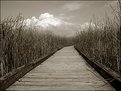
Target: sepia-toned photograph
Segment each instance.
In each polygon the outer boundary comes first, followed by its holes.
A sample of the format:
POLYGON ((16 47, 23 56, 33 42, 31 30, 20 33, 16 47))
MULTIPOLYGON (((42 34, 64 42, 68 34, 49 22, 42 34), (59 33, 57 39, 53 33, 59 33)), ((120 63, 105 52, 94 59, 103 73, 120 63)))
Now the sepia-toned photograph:
POLYGON ((0 91, 121 91, 121 0, 0 0, 0 91))

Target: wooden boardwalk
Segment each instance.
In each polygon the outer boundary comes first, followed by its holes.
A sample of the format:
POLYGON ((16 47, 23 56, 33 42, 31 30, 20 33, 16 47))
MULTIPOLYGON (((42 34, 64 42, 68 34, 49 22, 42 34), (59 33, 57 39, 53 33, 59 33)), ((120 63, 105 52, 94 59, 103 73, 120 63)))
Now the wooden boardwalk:
POLYGON ((95 71, 88 65, 87 65, 85 61, 78 53, 74 48, 73 46, 69 46, 71 47, 66 47, 62 49, 57 52, 52 56, 44 62, 34 69, 28 73, 23 77, 17 81, 6 90, 34 90, 32 91, 39 90, 82 90, 80 91, 87 90, 96 90, 115 91, 115 89, 109 84, 95 71))

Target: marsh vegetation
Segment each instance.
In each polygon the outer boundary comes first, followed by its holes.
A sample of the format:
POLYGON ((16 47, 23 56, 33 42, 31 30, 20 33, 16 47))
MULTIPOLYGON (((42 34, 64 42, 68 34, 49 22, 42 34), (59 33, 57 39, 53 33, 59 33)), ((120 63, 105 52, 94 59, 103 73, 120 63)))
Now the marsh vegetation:
POLYGON ((113 12, 110 18, 108 14, 107 13, 104 19, 100 21, 94 17, 90 22, 88 28, 87 26, 86 30, 83 30, 77 33, 77 35, 75 39, 75 47, 86 56, 91 60, 92 60, 100 64, 105 66, 106 67, 111 69, 118 74, 121 75, 121 3, 120 0, 117 4, 117 8, 113 8, 111 5, 112 11, 113 12), (92 27, 92 23, 94 24, 92 27))

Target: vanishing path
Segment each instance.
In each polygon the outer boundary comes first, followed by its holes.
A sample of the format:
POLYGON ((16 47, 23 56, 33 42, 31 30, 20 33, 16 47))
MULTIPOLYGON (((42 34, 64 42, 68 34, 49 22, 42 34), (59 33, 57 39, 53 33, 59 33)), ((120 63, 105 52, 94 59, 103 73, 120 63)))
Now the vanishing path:
POLYGON ((74 48, 75 47, 71 46, 69 47, 65 47, 57 52, 52 56, 44 62, 28 73, 23 77, 17 81, 6 90, 10 90, 47 90, 82 90, 80 91, 87 90, 103 90, 108 91, 106 90, 115 91, 115 89, 110 85, 96 72, 90 67, 87 65, 85 61, 78 53, 74 48))

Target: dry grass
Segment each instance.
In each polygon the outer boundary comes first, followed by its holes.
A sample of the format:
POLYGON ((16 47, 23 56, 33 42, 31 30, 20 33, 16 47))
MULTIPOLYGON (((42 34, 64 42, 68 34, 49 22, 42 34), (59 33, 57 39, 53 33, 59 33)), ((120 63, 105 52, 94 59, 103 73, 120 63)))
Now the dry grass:
POLYGON ((117 4, 117 9, 115 9, 111 7, 114 13, 113 18, 113 19, 107 16, 106 14, 106 16, 102 23, 98 22, 94 22, 97 20, 95 19, 91 22, 95 23, 96 26, 92 28, 90 24, 90 27, 86 30, 88 31, 82 31, 77 35, 75 43, 76 49, 77 47, 80 51, 81 52, 86 55, 89 59, 94 60, 94 61, 106 66, 106 67, 110 68, 116 72, 120 75, 121 75, 121 24, 121 3, 120 0, 117 4), (99 25, 100 27, 100 28, 98 27, 99 25))
POLYGON ((10 17, 3 20, 0 25, 1 26, 0 35, 0 70, 0 76, 4 76, 6 74, 19 67, 27 64, 38 58, 43 57, 41 56, 49 54, 58 49, 63 47, 65 43, 67 40, 58 36, 52 34, 51 32, 47 31, 46 32, 44 31, 39 30, 36 28, 32 28, 34 27, 27 28, 26 25, 23 24, 24 18, 20 15, 15 18, 10 17))

